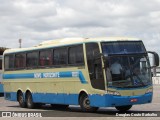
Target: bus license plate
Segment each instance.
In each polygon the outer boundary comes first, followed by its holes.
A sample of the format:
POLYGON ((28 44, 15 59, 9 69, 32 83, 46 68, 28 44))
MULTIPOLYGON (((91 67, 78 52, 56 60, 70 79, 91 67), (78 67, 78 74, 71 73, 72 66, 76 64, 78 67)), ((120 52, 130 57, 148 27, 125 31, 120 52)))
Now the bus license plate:
POLYGON ((137 102, 138 100, 134 98, 135 99, 131 99, 130 102, 137 102))

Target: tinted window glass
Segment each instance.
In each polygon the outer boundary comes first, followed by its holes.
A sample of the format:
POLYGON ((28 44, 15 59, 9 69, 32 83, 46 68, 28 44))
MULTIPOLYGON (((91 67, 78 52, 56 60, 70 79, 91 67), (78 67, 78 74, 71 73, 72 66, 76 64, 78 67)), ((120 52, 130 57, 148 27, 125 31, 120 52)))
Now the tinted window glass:
POLYGON ((5 68, 6 69, 13 69, 14 67, 14 55, 8 55, 6 56, 5 57, 5 66, 4 64, 5 68))
POLYGON ((27 67, 34 67, 38 66, 38 52, 33 52, 31 53, 27 53, 27 58, 26 63, 27 61, 27 67))
POLYGON ((15 57, 15 68, 24 68, 26 65, 26 55, 22 53, 20 54, 16 54, 15 57))
POLYGON ((67 64, 67 48, 59 48, 54 50, 53 61, 53 65, 63 65, 67 64))
POLYGON ((51 50, 43 50, 45 51, 40 51, 40 55, 39 64, 41 66, 47 66, 52 65, 52 59, 51 54, 51 50))
POLYGON ((97 89, 101 89, 104 90, 105 88, 103 73, 102 65, 100 57, 98 57, 96 56, 100 53, 98 44, 96 43, 86 43, 86 49, 87 61, 89 74, 91 82, 92 87, 97 89))
POLYGON ((81 45, 77 46, 74 46, 69 48, 69 64, 80 64, 84 63, 84 59, 83 50, 83 46, 81 45))
POLYGON ((125 54, 140 53, 146 53, 143 43, 138 41, 139 42, 133 41, 135 42, 131 41, 130 42, 124 41, 126 42, 121 41, 119 42, 110 42, 102 43, 102 47, 104 55, 105 54, 125 54))

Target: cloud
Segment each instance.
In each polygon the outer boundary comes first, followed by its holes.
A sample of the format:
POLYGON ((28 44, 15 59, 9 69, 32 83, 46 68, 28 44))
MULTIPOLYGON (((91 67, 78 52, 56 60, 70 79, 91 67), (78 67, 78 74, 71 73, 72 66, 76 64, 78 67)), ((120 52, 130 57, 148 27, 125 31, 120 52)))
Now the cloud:
POLYGON ((27 47, 33 46, 45 40, 49 40, 58 38, 71 37, 86 37, 125 36, 130 36, 142 38, 147 48, 147 49, 154 50, 158 51, 160 54, 160 49, 157 43, 159 42, 160 19, 160 4, 159 0, 154 0, 146 2, 146 0, 138 0, 134 1, 124 0, 53 0, 18 0, 0 0, 0 34, 1 46, 12 48, 18 47, 18 40, 20 37, 23 41, 22 46, 27 47))

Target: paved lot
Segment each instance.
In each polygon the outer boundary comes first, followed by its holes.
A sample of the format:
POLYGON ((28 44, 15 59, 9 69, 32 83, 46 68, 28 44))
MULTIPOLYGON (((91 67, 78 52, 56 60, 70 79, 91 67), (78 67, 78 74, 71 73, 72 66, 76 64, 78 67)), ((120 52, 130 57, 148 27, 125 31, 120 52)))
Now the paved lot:
MULTIPOLYGON (((42 113, 42 116, 50 116, 59 117, 63 117, 64 120, 66 116, 67 117, 91 117, 100 117, 101 120, 103 116, 104 117, 115 117, 116 120, 116 117, 117 119, 116 114, 122 115, 120 114, 124 115, 124 113, 118 113, 118 111, 114 108, 101 108, 96 112, 98 113, 85 113, 81 112, 80 107, 78 106, 71 106, 67 109, 55 109, 50 107, 50 105, 45 105, 38 109, 34 109, 20 108, 17 102, 8 101, 4 100, 4 97, 0 97, 0 111, 16 111, 21 113, 21 114, 26 112, 27 111, 33 113, 42 113)), ((129 114, 130 116, 133 112, 133 115, 140 115, 144 113, 145 115, 149 113, 150 114, 155 113, 159 113, 160 115, 160 85, 155 85, 154 87, 154 91, 153 102, 150 104, 141 105, 137 105, 133 106, 131 110, 125 114, 127 115, 129 114)), ((156 118, 155 116, 154 120, 156 118)), ((150 118, 151 120, 151 117, 150 118)))

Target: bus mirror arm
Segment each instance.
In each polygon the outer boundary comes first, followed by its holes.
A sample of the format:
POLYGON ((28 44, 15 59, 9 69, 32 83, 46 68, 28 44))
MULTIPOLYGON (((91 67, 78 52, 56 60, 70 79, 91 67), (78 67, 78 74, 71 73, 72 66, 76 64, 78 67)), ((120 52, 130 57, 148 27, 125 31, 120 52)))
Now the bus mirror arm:
POLYGON ((159 66, 159 56, 156 52, 152 51, 148 51, 146 52, 152 54, 154 59, 153 58, 154 62, 153 60, 154 64, 154 65, 150 67, 153 68, 159 66))
POLYGON ((102 59, 104 60, 104 63, 108 57, 109 56, 102 54, 104 53, 99 53, 99 56, 103 58, 102 59))

